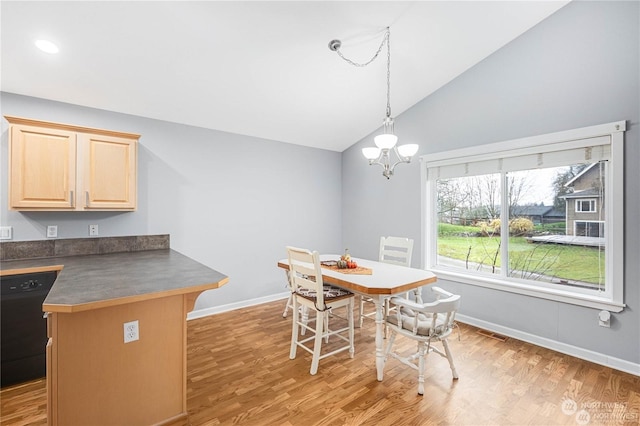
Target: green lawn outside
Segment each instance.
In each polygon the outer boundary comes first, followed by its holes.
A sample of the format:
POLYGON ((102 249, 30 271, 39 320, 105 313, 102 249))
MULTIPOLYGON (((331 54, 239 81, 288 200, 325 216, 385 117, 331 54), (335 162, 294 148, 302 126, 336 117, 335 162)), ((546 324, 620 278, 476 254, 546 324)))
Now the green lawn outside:
MULTIPOLYGON (((510 269, 519 272, 513 275, 520 278, 539 279, 536 274, 563 280, 576 281, 597 284, 604 284, 604 273, 605 263, 603 250, 599 252, 598 248, 555 244, 530 243, 523 237, 509 237, 510 257, 510 269)), ((486 267, 501 266, 499 251, 500 237, 477 237, 480 228, 476 227, 439 224, 438 255, 462 261, 461 267, 477 269, 480 264, 486 267)), ((549 282, 549 278, 540 280, 549 282)))

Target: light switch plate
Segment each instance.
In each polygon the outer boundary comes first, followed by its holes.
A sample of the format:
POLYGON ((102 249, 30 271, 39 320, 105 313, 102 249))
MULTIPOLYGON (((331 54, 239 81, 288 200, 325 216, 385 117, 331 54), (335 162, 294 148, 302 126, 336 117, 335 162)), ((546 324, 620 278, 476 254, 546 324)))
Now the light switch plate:
POLYGON ((12 238, 12 227, 10 226, 0 226, 0 240, 11 240, 12 238))

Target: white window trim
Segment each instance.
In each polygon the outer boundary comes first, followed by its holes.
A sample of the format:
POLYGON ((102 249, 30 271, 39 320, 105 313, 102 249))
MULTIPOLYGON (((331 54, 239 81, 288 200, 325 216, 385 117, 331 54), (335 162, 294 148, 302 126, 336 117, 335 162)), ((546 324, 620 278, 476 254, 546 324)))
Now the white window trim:
POLYGON ((596 199, 576 199, 575 202, 575 212, 578 213, 597 213, 597 206, 596 199), (593 210, 579 210, 578 207, 581 203, 585 202, 589 200, 590 206, 593 205, 593 210))
POLYGON ((422 268, 430 270, 442 279, 448 280, 571 304, 617 312, 622 311, 625 306, 623 299, 624 287, 624 197, 622 189, 624 182, 624 132, 626 128, 626 121, 619 121, 610 123, 507 141, 424 155, 420 157, 421 166, 421 201, 423 248, 422 268), (607 290, 605 295, 588 294, 556 288, 539 287, 520 282, 507 281, 493 276, 483 276, 462 272, 437 265, 437 214, 429 207, 435 202, 436 192, 435 181, 427 182, 428 168, 434 164, 452 164, 502 155, 515 155, 535 151, 536 147, 544 146, 543 152, 555 144, 568 143, 601 136, 610 136, 610 178, 605 181, 605 192, 610 201, 605 206, 607 219, 610 223, 609 232, 605 232, 607 252, 606 274, 607 290))

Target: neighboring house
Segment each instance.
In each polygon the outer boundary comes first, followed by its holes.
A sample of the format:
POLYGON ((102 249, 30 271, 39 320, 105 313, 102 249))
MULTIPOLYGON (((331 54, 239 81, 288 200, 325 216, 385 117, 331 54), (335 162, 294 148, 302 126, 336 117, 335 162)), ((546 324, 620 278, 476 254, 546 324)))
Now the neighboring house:
MULTIPOLYGON (((530 219, 536 225, 557 223, 565 221, 565 212, 561 210, 556 209, 552 206, 538 205, 528 205, 524 206, 514 206, 510 207, 510 217, 515 218, 522 217, 530 219)), ((499 206, 492 207, 482 207, 466 210, 456 209, 445 216, 441 217, 441 221, 458 224, 467 225, 475 225, 479 222, 490 222, 492 219, 499 218, 499 206)))
POLYGON ((564 185, 567 187, 572 188, 572 192, 562 196, 566 202, 566 234, 569 235, 593 237, 604 237, 604 225, 605 221, 603 180, 599 164, 601 163, 592 163, 580 173, 564 185))
POLYGON ((529 219, 536 225, 543 224, 556 223, 565 221, 565 212, 554 208, 553 206, 537 205, 532 205, 528 206, 513 206, 510 213, 511 217, 524 217, 529 219))
MULTIPOLYGON (((518 217, 524 217, 530 220, 535 225, 542 225, 550 223, 565 222, 565 212, 553 208, 553 206, 546 206, 542 205, 538 206, 533 205, 531 206, 514 206, 510 207, 510 216, 512 219, 518 217)), ((476 224, 479 222, 489 222, 493 219, 500 217, 500 206, 494 206, 493 208, 487 207, 482 207, 459 212, 452 223, 459 223, 465 225, 476 224), (491 212, 494 212, 492 216, 491 212)))

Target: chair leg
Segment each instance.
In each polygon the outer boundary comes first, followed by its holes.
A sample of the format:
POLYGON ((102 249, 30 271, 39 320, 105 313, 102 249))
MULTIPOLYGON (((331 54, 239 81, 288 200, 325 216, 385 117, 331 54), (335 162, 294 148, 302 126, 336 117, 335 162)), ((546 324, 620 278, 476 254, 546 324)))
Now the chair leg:
POLYGON ((314 342, 314 348, 312 358, 312 362, 310 370, 310 374, 313 375, 317 374, 319 363, 319 359, 321 351, 324 323, 325 325, 324 317, 326 313, 319 311, 316 314, 316 332, 314 342))
POLYGON ((384 355, 384 359, 385 363, 388 358, 389 354, 390 354, 396 337, 396 333, 395 330, 392 330, 387 345, 384 355))
MULTIPOLYGON (((285 306, 282 316, 283 318, 287 317, 288 312, 289 308, 291 308, 293 304, 293 295, 290 293, 286 303, 285 306)), ((291 290, 290 278, 290 274, 288 270, 286 271, 285 271, 287 279, 287 287, 291 290)))
POLYGON ((350 346, 349 350, 350 358, 354 358, 355 349, 354 342, 354 303, 354 298, 351 298, 350 302, 347 306, 348 323, 349 331, 349 340, 350 346))
POLYGON ((455 380, 459 378, 458 374, 456 370, 451 352, 449 348, 447 339, 443 339, 442 342, 448 362, 452 371, 453 379, 455 380))
MULTIPOLYGON (((308 325, 309 319, 309 311, 307 307, 305 306, 301 306, 302 321, 304 325, 308 325)), ((301 335, 306 335, 306 327, 302 327, 301 331, 301 335)))
MULTIPOLYGON (((414 291, 414 296, 415 302, 419 304, 423 304, 424 303, 422 297, 422 289, 420 288, 416 288, 414 291)), ((407 298, 409 298, 409 292, 407 292, 407 298)))
POLYGON ((332 310, 329 310, 323 315, 324 319, 324 329, 327 333, 326 337, 325 338, 325 343, 329 344, 329 334, 328 336, 329 328, 329 319, 331 311, 332 310))
POLYGON ((359 326, 361 329, 363 325, 364 315, 364 305, 365 303, 364 298, 363 296, 359 296, 359 308, 358 312, 359 316, 359 326))
POLYGON ((300 313, 296 299, 294 296, 293 301, 293 306, 292 313, 293 313, 292 320, 292 333, 290 353, 290 359, 295 359, 296 355, 297 343, 298 339, 299 327, 299 317, 300 313))
POLYGON ((292 295, 290 294, 286 302, 284 310, 282 316, 284 318, 286 318, 288 313, 288 310, 291 305, 292 299, 292 295))
MULTIPOLYGON (((390 307, 390 303, 389 299, 385 299, 384 302, 384 313, 383 313, 385 321, 386 321, 386 319, 389 314, 390 307)), ((389 327, 388 327, 385 322, 384 327, 384 338, 387 339, 388 335, 388 331, 389 327)))
POLYGON ((424 342, 418 342, 418 370, 419 374, 418 381, 418 395, 424 395, 425 367, 425 360, 426 350, 424 342))

